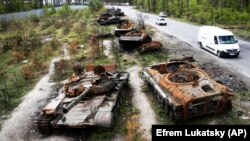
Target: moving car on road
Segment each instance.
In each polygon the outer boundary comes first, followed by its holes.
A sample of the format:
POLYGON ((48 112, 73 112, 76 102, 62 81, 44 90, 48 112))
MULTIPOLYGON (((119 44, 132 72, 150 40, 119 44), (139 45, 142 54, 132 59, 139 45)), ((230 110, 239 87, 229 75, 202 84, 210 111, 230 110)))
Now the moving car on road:
POLYGON ((200 47, 205 49, 215 54, 219 57, 229 56, 238 57, 240 53, 240 48, 237 42, 239 41, 237 40, 236 40, 232 32, 227 30, 212 26, 202 26, 201 28, 200 26, 198 37, 198 43, 200 46, 200 47))
POLYGON ((167 25, 167 21, 163 18, 158 18, 156 22, 157 25, 167 25))
POLYGON ((161 17, 167 17, 167 16, 166 12, 160 12, 159 15, 161 17))

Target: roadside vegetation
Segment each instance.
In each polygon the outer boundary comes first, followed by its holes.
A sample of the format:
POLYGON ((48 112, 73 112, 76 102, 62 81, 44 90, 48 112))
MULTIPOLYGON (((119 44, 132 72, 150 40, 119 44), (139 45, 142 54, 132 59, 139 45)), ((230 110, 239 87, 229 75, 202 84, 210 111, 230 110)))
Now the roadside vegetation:
POLYGON ((152 12, 158 14, 162 11, 166 12, 170 18, 171 17, 181 19, 191 22, 196 23, 203 25, 212 25, 219 26, 225 28, 232 29, 232 31, 239 36, 244 37, 242 38, 250 39, 250 18, 249 20, 250 14, 250 2, 247 0, 240 0, 242 1, 234 0, 218 0, 214 1, 208 0, 175 0, 177 1, 171 0, 133 0, 133 4, 139 9, 148 12, 152 12))
MULTIPOLYGON (((83 66, 89 63, 98 64, 117 64, 119 70, 125 70, 129 66, 135 64, 134 60, 131 60, 125 55, 120 54, 119 47, 113 47, 111 52, 115 59, 110 59, 104 55, 103 40, 114 40, 106 36, 111 36, 114 26, 102 27, 96 24, 96 18, 106 10, 102 8, 100 1, 95 0, 90 3, 90 7, 82 10, 71 10, 68 5, 64 5, 61 9, 57 10, 53 7, 47 8, 48 7, 43 8, 44 15, 40 17, 33 15, 26 19, 17 21, 4 21, 0 22, 0 60, 0 111, 1 109, 0 117, 1 117, 0 121, 8 118, 9 113, 21 102, 23 96, 34 87, 37 81, 47 72, 51 59, 60 56, 61 60, 55 63, 55 72, 50 79, 55 82, 57 88, 62 86, 60 82, 68 78, 73 73, 72 68, 75 62, 83 66), (65 49, 67 50, 70 56, 69 60, 65 58, 65 49)), ((126 96, 124 97, 120 111, 118 113, 115 123, 117 126, 110 130, 103 130, 97 133, 95 131, 91 133, 86 137, 95 140, 99 140, 115 138, 117 134, 128 140, 142 140, 141 134, 138 130, 139 126, 138 116, 139 110, 132 106, 131 98, 132 90, 129 89, 126 96)))
MULTIPOLYGON (((3 21, 0 22, 0 80, 0 113, 1 117, 6 118, 6 116, 4 116, 19 104, 22 96, 32 89, 38 80, 47 72, 49 64, 52 58, 56 56, 63 56, 65 47, 67 49, 71 57, 72 61, 60 61, 57 66, 55 75, 52 79, 59 81, 59 78, 66 79, 71 73, 72 62, 77 61, 84 62, 85 59, 89 61, 84 63, 95 63, 97 59, 101 59, 102 53, 94 49, 100 47, 100 41, 96 39, 99 34, 108 32, 109 28, 102 29, 99 27, 92 24, 95 22, 95 16, 99 14, 98 12, 93 14, 93 10, 92 7, 81 10, 71 10, 68 5, 64 5, 60 10, 56 10, 54 7, 50 8, 43 8, 44 14, 41 18, 33 15, 26 19, 21 20, 3 21)), ((102 12, 103 9, 98 4, 99 11, 102 12)))

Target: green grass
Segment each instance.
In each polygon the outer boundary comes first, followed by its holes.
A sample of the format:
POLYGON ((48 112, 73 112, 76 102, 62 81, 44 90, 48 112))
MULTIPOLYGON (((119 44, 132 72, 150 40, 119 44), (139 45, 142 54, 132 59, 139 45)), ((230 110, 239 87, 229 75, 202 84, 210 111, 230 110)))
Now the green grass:
POLYGON ((151 65, 156 63, 161 62, 167 61, 168 57, 168 55, 161 50, 162 51, 155 51, 149 52, 142 54, 141 53, 138 57, 139 62, 140 61, 143 66, 146 66, 151 65))
POLYGON ((244 39, 249 40, 250 40, 250 30, 246 30, 236 29, 231 30, 235 33, 234 34, 244 39))
POLYGON ((168 117, 167 113, 165 112, 163 108, 160 107, 160 105, 156 99, 154 92, 153 94, 153 89, 146 83, 145 82, 142 89, 143 91, 146 95, 149 101, 152 108, 157 116, 156 115, 157 121, 160 123, 158 124, 163 124, 170 125, 174 124, 168 117))
POLYGON ((1 59, 0 64, 0 70, 6 67, 12 60, 11 55, 11 51, 8 51, 8 52, 0 54, 0 61, 1 59))
POLYGON ((94 64, 99 65, 108 64, 112 64, 113 63, 111 59, 110 61, 108 58, 99 58, 95 60, 94 59, 94 64))

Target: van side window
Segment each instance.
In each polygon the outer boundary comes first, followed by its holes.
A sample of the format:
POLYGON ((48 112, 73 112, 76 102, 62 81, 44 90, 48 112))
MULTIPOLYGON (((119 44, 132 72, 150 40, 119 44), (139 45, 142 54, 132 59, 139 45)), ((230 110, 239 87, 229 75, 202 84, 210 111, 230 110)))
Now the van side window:
POLYGON ((215 35, 214 37, 214 40, 215 44, 218 44, 218 39, 215 35))

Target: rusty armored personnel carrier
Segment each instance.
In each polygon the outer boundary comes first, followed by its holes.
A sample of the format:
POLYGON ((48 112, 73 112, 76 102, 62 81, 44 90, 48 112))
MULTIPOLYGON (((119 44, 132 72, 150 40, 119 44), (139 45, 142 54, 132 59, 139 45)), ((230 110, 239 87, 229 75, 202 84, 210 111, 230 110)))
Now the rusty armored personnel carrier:
POLYGON ((144 31, 136 30, 132 30, 132 31, 125 34, 119 37, 119 41, 120 45, 122 45, 123 48, 129 50, 134 49, 139 47, 143 44, 152 42, 152 39, 149 34, 148 34, 144 31))
POLYGON ((138 48, 139 53, 143 53, 152 51, 156 50, 161 49, 163 45, 162 44, 161 42, 157 41, 152 41, 154 42, 146 43, 142 45, 138 48))
POLYGON ((207 73, 185 61, 170 61, 170 62, 158 64, 145 68, 143 72, 144 76, 146 80, 153 88, 156 93, 155 94, 158 101, 165 110, 169 116, 171 120, 177 121, 179 120, 183 120, 197 116, 205 115, 210 114, 218 114, 228 110, 231 110, 232 106, 232 100, 233 94, 231 90, 225 86, 218 83, 210 78, 207 73))
POLYGON ((98 66, 92 65, 87 65, 84 72, 80 67, 72 67, 75 73, 69 78, 62 91, 62 92, 42 109, 40 117, 34 121, 35 126, 36 126, 40 133, 47 133, 51 132, 53 128, 85 128, 91 126, 96 126, 108 128, 113 126, 113 119, 120 105, 121 100, 126 91, 125 87, 128 81, 129 77, 129 73, 125 72, 118 72, 115 65, 98 66))
POLYGON ((132 31, 135 27, 136 26, 132 23, 128 21, 124 21, 126 22, 123 22, 117 25, 117 27, 116 27, 114 32, 116 37, 119 37, 127 33, 132 31))

